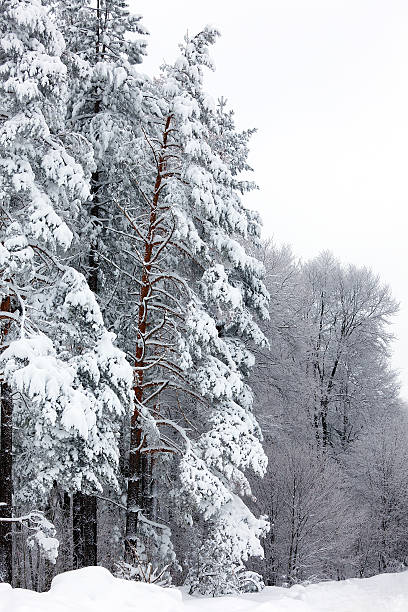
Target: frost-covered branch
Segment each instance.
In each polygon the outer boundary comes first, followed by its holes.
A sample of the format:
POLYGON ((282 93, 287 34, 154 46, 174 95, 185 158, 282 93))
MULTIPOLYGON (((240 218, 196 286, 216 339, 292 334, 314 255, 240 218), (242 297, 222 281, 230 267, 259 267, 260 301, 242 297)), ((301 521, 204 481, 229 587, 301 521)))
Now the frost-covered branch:
MULTIPOLYGON (((38 546, 39 550, 43 557, 53 564, 55 564, 58 556, 59 541, 55 538, 56 530, 53 524, 45 517, 43 512, 39 511, 32 511, 26 514, 16 517, 0 517, 0 521, 5 523, 18 524, 28 531, 27 543, 31 547, 38 546)), ((7 505, 0 502, 0 506, 7 505)))

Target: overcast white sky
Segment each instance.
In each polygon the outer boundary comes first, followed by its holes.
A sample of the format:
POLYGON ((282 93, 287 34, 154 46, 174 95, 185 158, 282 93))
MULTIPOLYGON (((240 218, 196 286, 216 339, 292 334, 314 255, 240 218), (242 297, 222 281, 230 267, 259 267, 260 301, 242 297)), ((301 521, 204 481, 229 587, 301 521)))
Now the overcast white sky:
POLYGON ((407 238, 408 172, 408 0, 254 0, 247 2, 228 0, 129 0, 133 11, 143 15, 143 23, 150 30, 149 55, 142 70, 149 72, 156 70, 164 58, 171 62, 177 55, 178 45, 187 30, 193 35, 208 23, 216 25, 223 33, 212 53, 217 70, 208 77, 208 90, 214 97, 225 96, 234 109, 240 128, 258 127, 258 134, 253 138, 251 160, 260 191, 250 196, 248 203, 259 210, 264 220, 264 234, 291 245, 296 255, 306 259, 328 248, 343 261, 372 267, 389 284, 402 309, 393 330, 396 336, 394 363, 401 372, 404 396, 408 399, 408 242, 407 238))

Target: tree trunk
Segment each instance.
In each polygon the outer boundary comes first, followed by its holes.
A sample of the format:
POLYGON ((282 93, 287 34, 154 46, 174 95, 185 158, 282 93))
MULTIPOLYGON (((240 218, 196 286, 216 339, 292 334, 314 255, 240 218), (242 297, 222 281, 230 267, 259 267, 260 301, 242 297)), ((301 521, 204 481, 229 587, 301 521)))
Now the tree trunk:
POLYGON ((327 419, 327 406, 328 405, 324 404, 321 413, 322 436, 322 442, 323 450, 326 450, 329 445, 330 441, 328 424, 327 419))
POLYGON ((296 533, 296 491, 297 487, 296 478, 294 477, 293 481, 291 515, 291 524, 290 543, 287 574, 287 578, 290 585, 293 579, 294 561, 294 556, 296 533))
POLYGON ((81 492, 76 492, 73 497, 73 565, 75 570, 84 567, 97 565, 97 501, 95 496, 90 495, 86 495, 81 492))
MULTIPOLYGON (((13 432, 12 428, 13 420, 13 409, 11 388, 5 383, 1 383, 0 388, 1 397, 0 402, 0 502, 0 518, 12 518, 12 513, 13 481, 12 476, 13 446, 13 432)), ((0 581, 7 582, 12 584, 13 576, 12 523, 0 521, 0 581)), ((12 312, 11 299, 9 295, 1 301, 0 310, 3 312, 12 312)), ((1 343, 4 344, 7 335, 10 329, 10 320, 6 319, 2 326, 1 335, 1 343)))
MULTIPOLYGON (((99 263, 98 250, 98 238, 96 237, 91 241, 88 260, 89 265, 88 282, 89 287, 96 295, 99 289, 98 282, 99 263)), ((93 205, 90 212, 90 216, 95 220, 97 224, 101 223, 100 218, 100 198, 99 193, 101 176, 99 171, 97 171, 92 174, 91 183, 91 189, 93 205)), ((95 115, 99 110, 99 104, 95 104, 95 115)))
MULTIPOLYGON (((11 392, 10 387, 3 382, 0 387, 1 391, 1 399, 0 450, 0 518, 12 518, 12 498, 13 492, 12 469, 12 416, 13 410, 11 392)), ((0 581, 6 582, 12 584, 13 575, 12 554, 12 523, 8 522, 4 522, 0 520, 0 581)))
POLYGON ((138 334, 135 356, 135 369, 136 367, 134 392, 135 398, 135 408, 131 418, 127 507, 126 538, 126 548, 129 553, 129 544, 137 537, 138 519, 139 512, 148 513, 151 504, 150 495, 153 475, 151 469, 151 463, 145 454, 141 452, 142 440, 142 434, 139 422, 140 407, 144 400, 144 367, 146 363, 144 340, 149 324, 149 313, 148 300, 151 290, 150 276, 152 267, 153 247, 161 187, 166 164, 166 156, 167 142, 170 129, 171 115, 166 121, 161 148, 161 153, 157 165, 157 172, 150 209, 149 225, 145 242, 139 299, 138 322, 137 328, 138 334))
MULTIPOLYGON (((73 494, 73 566, 75 570, 84 567, 97 565, 97 501, 95 496, 84 494, 81 490, 73 494)), ((97 295, 98 290, 98 275, 99 269, 98 246, 98 240, 96 238, 91 241, 88 259, 89 268, 88 281, 89 288, 97 295)), ((91 209, 91 217, 97 220, 100 216, 99 192, 100 172, 97 171, 92 174, 92 185, 93 205, 91 209)), ((99 103, 95 103, 95 113, 99 113, 99 103)))

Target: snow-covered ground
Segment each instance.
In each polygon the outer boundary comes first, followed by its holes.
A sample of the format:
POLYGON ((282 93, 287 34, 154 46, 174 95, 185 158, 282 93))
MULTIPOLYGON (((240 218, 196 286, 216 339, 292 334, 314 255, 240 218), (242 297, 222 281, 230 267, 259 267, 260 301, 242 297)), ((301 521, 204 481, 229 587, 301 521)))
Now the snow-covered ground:
POLYGON ((408 572, 396 574, 386 574, 367 579, 354 579, 341 582, 326 582, 305 587, 295 586, 290 589, 268 587, 261 593, 211 599, 186 597, 178 589, 164 589, 160 587, 115 579, 106 569, 93 567, 63 574, 54 579, 50 592, 40 594, 22 589, 13 589, 8 585, 0 584, 0 612, 408 612, 408 572))

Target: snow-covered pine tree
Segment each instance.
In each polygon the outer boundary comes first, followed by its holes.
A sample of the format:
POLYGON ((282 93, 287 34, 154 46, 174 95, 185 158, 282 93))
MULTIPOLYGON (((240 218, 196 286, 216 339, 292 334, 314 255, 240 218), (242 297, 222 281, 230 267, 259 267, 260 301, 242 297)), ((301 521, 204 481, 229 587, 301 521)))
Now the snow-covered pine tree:
POLYGON ((145 532, 144 525, 155 526, 145 500, 150 498, 150 508, 157 505, 145 483, 146 465, 149 465, 149 487, 157 485, 159 456, 162 469, 168 464, 170 474, 178 473, 172 494, 187 526, 195 512, 204 517, 207 536, 200 558, 210 550, 205 562, 191 568, 190 584, 193 590, 217 594, 237 588, 243 560, 250 554, 262 554, 258 539, 267 527, 266 522, 253 516, 237 495, 251 495, 244 471, 249 468, 262 475, 267 464, 260 443, 260 430, 251 412, 252 395, 244 379, 254 361, 246 346, 246 342, 265 343, 265 338, 252 318, 254 312, 266 318, 268 296, 261 279, 263 270, 259 262, 245 253, 243 241, 259 239, 258 217, 244 208, 239 195, 253 186, 238 180, 237 175, 246 165, 248 133, 236 134, 231 115, 216 107, 202 89, 203 67, 213 67, 207 50, 218 34, 213 28, 206 28, 182 47, 182 54, 174 66, 166 66, 160 79, 151 84, 151 92, 145 91, 146 105, 150 104, 150 120, 145 120, 143 137, 140 143, 141 162, 134 172, 134 182, 140 194, 141 213, 137 217, 132 210, 122 209, 134 233, 133 260, 140 276, 137 282, 137 316, 133 334, 137 339, 135 353, 135 410, 131 425, 130 474, 128 489, 127 539, 138 542, 145 532), (192 426, 195 434, 186 433, 192 426))
MULTIPOLYGON (((21 2, 10 0, 2 0, 0 7, 0 89, 1 93, 0 114, 0 148, 1 160, 0 189, 2 205, 2 284, 1 297, 3 350, 5 342, 19 334, 18 327, 24 328, 27 320, 26 291, 21 291, 34 279, 33 262, 36 257, 52 263, 54 256, 42 248, 41 241, 45 247, 51 238, 66 249, 73 235, 55 211, 50 196, 59 201, 61 192, 68 186, 73 203, 88 189, 82 171, 59 143, 53 142, 43 110, 48 113, 52 104, 59 104, 65 84, 65 69, 59 58, 64 46, 62 38, 48 20, 40 2, 21 2), (34 243, 29 246, 19 221, 25 221, 34 243), (61 183, 54 178, 60 170, 61 183)), ((2 381, 2 464, 0 489, 7 499, 0 510, 4 516, 12 517, 12 432, 13 410, 11 392, 6 380, 2 381)), ((12 580, 11 538, 2 532, 2 572, 5 579, 12 580)), ((2 523, 0 529, 9 531, 9 525, 2 523)), ((65 199, 58 204, 67 205, 65 199)))
MULTIPOLYGON (((82 218, 84 240, 77 254, 80 259, 76 264, 84 273, 93 292, 98 295, 104 307, 106 317, 114 320, 116 314, 104 286, 112 287, 117 284, 116 270, 106 260, 116 260, 118 248, 115 242, 117 236, 112 233, 115 226, 114 217, 119 213, 115 200, 129 197, 126 169, 131 160, 132 124, 137 116, 140 98, 139 80, 132 67, 139 63, 145 51, 145 43, 141 36, 147 33, 140 23, 140 16, 130 15, 125 0, 74 0, 69 2, 56 2, 54 8, 67 43, 67 60, 71 81, 68 122, 70 126, 82 134, 92 146, 96 166, 91 176, 91 194, 86 211, 82 218)), ((78 491, 74 499, 74 546, 78 566, 96 564, 96 498, 78 491), (93 535, 89 541, 82 535, 88 533, 85 526, 93 523, 93 535)))
MULTIPOLYGON (((40 505, 56 482, 62 491, 74 494, 79 490, 88 496, 102 493, 104 484, 116 490, 118 486, 117 474, 119 461, 119 424, 131 401, 132 371, 121 351, 112 345, 113 336, 106 331, 99 307, 83 276, 71 268, 67 268, 58 281, 48 288, 47 295, 39 294, 37 305, 46 321, 53 321, 53 328, 49 333, 54 340, 54 345, 47 339, 36 337, 16 340, 3 353, 2 360, 6 377, 13 389, 21 393, 29 407, 17 405, 14 412, 14 421, 23 434, 17 434, 15 444, 17 455, 15 460, 18 488, 17 499, 26 505, 34 500, 40 505)), ((89 540, 95 537, 92 532, 76 534, 89 540)), ((85 523, 83 529, 93 530, 94 525, 85 523)), ((78 564, 78 558, 74 557, 74 565, 78 564)))
MULTIPOLYGON (((3 0, 0 4, 0 157, 1 234, 0 239, 2 319, 2 343, 3 399, 7 410, 2 428, 17 424, 13 445, 7 431, 1 435, 8 443, 0 452, 9 459, 13 451, 19 503, 42 503, 56 480, 69 491, 84 490, 88 492, 100 490, 102 481, 115 484, 118 460, 117 420, 129 398, 132 374, 121 352, 112 345, 113 336, 106 332, 98 305, 83 276, 63 263, 64 252, 71 246, 73 232, 69 227, 78 217, 81 203, 88 199, 90 166, 85 163, 90 153, 80 138, 64 130, 66 99, 66 68, 60 59, 65 43, 40 0, 3 0), (81 164, 74 158, 79 150, 82 154, 81 164)), ((7 460, 1 472, 0 490, 6 492, 6 504, 0 510, 10 518, 12 514, 12 462, 7 460)), ((12 580, 11 547, 1 546, 3 579, 12 580)), ((7 538, 8 524, 0 522, 2 545, 7 538)))

